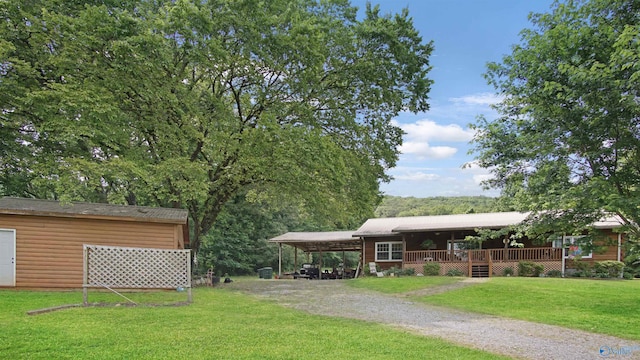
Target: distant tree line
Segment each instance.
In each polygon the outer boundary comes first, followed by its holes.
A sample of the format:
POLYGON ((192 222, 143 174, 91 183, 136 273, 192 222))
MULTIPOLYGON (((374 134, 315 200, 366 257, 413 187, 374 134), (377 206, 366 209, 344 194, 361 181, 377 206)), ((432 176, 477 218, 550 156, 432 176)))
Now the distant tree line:
POLYGON ((481 213, 510 210, 502 205, 500 201, 496 198, 481 196, 441 197, 431 197, 425 198, 390 196, 385 196, 380 204, 375 211, 375 217, 393 217, 416 216, 446 215, 453 214, 481 213))

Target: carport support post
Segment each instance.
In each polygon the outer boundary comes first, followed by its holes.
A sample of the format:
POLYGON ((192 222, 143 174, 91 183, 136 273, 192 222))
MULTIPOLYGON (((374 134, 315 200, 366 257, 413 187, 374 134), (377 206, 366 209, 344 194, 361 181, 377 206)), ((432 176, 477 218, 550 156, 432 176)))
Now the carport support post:
POLYGON ((319 253, 319 279, 317 280, 321 280, 322 278, 322 251, 320 248, 319 253))
POLYGON ((294 246, 294 274, 297 270, 298 272, 298 250, 297 246, 294 246))
POLYGON ((278 253, 279 257, 278 262, 278 278, 280 279, 282 276, 282 243, 278 243, 278 253))

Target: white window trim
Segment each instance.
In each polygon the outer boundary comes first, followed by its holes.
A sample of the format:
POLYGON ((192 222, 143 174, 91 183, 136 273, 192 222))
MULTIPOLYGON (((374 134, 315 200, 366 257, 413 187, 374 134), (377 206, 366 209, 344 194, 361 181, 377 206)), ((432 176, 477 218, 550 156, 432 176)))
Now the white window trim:
MULTIPOLYGON (((388 242, 375 242, 374 247, 375 257, 375 261, 378 262, 400 262, 404 260, 402 259, 394 259, 392 258, 393 250, 393 245, 397 245, 398 244, 403 245, 402 241, 390 241, 388 242), (379 259, 378 256, 379 251, 378 250, 378 246, 380 245, 384 245, 384 244, 388 245, 389 249, 388 251, 389 259, 379 259)), ((402 253, 404 252, 403 250, 402 253)))
MULTIPOLYGON (((570 245, 575 243, 577 239, 584 237, 585 236, 563 236, 562 238, 557 240, 562 240, 562 245, 564 258, 567 259, 571 259, 575 257, 569 255, 569 247, 570 245)), ((581 255, 580 258, 583 259, 591 259, 593 256, 593 252, 591 251, 586 255, 581 255)), ((557 243, 555 240, 552 244, 553 248, 558 248, 557 243)))

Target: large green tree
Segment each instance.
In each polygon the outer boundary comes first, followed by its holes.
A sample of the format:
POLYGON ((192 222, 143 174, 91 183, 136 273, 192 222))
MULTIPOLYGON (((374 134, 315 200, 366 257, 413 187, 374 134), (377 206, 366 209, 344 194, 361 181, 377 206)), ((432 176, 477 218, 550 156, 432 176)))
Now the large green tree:
POLYGON ((192 246, 198 248, 201 237, 210 230, 225 203, 241 190, 253 198, 286 199, 333 220, 336 227, 348 227, 353 219, 369 216, 379 198, 378 182, 389 180, 385 171, 396 163, 402 132, 390 120, 401 111, 427 111, 431 44, 423 42, 407 13, 382 16, 377 8, 368 6, 362 18, 346 0, 257 0, 99 1, 7 0, 0 3, 1 22, 0 27, 0 189, 4 195, 181 207, 189 210, 194 233, 192 246))
POLYGON ((501 116, 494 120, 480 119, 475 127, 478 132, 474 140, 480 165, 491 169, 494 177, 487 185, 502 188, 504 197, 511 199, 519 209, 534 211, 535 226, 530 228, 530 233, 579 232, 606 212, 618 215, 635 238, 639 239, 640 206, 640 0, 604 0, 555 2, 550 12, 530 16, 533 27, 521 32, 522 40, 502 62, 489 64, 487 78, 503 98, 496 108, 501 116))

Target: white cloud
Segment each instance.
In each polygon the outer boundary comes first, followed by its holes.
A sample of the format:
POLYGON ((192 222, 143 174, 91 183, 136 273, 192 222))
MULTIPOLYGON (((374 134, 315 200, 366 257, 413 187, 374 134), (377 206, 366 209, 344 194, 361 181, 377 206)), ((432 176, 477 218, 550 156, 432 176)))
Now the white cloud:
POLYGON ((402 144, 399 149, 402 154, 413 154, 417 156, 420 160, 427 159, 445 159, 450 157, 456 154, 458 150, 457 148, 446 146, 431 146, 426 142, 419 142, 407 141, 402 144))
POLYGON ((460 126, 456 124, 441 125, 431 120, 425 119, 408 124, 402 124, 398 125, 406 132, 406 138, 411 140, 418 139, 427 141, 430 140, 446 141, 463 142, 467 142, 473 138, 473 131, 469 129, 464 129, 460 126))
POLYGON ((467 172, 472 174, 472 178, 477 185, 481 185, 482 182, 493 178, 493 173, 492 175, 490 169, 480 167, 477 161, 474 160, 465 164, 463 171, 467 172))
POLYGON ((441 142, 469 142, 473 137, 473 131, 463 128, 457 124, 441 125, 431 120, 423 119, 413 123, 403 124, 395 124, 405 131, 404 143, 399 149, 402 154, 413 154, 422 160, 427 159, 445 159, 453 156, 458 152, 458 148, 446 145, 434 146, 430 144, 430 140, 441 142))
POLYGON ((397 180, 414 181, 420 182, 431 181, 435 181, 441 178, 436 174, 417 171, 418 172, 409 172, 402 175, 397 175, 393 177, 397 180))
POLYGON ((496 94, 490 93, 479 93, 477 94, 473 94, 460 97, 449 98, 449 101, 456 103, 461 103, 471 105, 484 105, 486 106, 495 104, 501 101, 504 98, 496 94))

